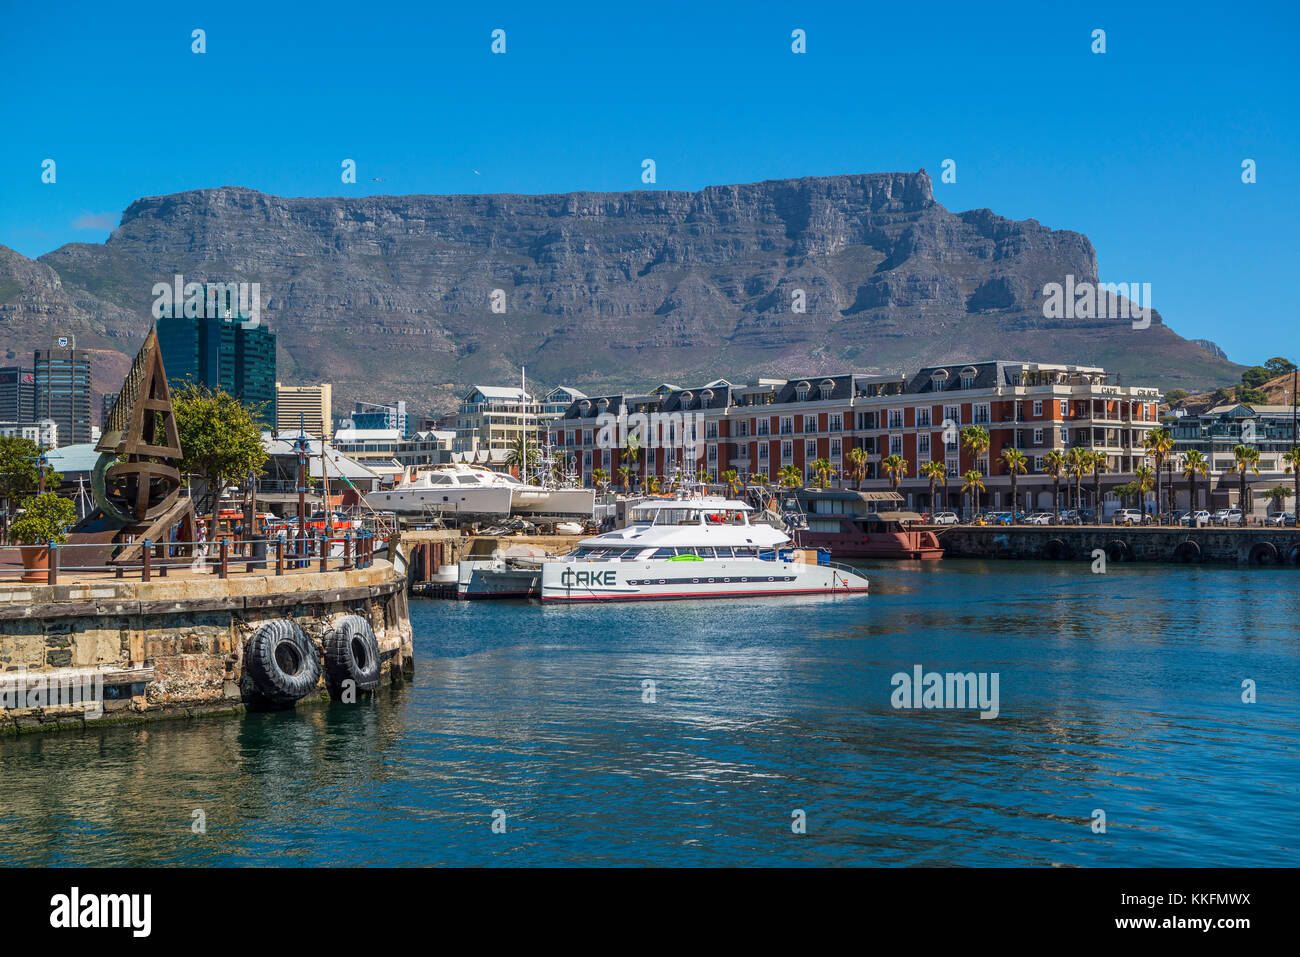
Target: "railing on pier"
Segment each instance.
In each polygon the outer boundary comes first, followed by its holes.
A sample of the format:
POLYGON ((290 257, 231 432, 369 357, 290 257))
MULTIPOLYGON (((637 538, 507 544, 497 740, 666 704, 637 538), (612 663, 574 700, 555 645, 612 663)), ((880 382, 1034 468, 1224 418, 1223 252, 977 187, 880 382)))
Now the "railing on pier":
POLYGON ((223 580, 232 575, 260 573, 279 576, 306 571, 346 571, 371 567, 377 550, 375 535, 367 529, 354 534, 350 531, 341 537, 314 536, 261 538, 192 543, 143 541, 129 544, 141 545, 138 559, 100 564, 77 563, 76 555, 96 557, 114 546, 98 543, 22 545, 5 549, 27 557, 31 565, 0 564, 0 584, 17 580, 30 584, 59 585, 60 576, 85 577, 110 576, 115 579, 148 581, 168 577, 169 572, 212 574, 223 580), (38 565, 42 552, 47 553, 44 568, 38 565))

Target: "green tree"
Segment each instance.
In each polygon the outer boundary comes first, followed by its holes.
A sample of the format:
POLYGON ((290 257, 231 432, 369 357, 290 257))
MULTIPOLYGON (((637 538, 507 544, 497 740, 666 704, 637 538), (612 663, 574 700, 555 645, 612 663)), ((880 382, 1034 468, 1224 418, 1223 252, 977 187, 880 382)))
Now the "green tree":
POLYGON ((778 475, 780 479, 780 485, 788 487, 799 487, 802 483, 802 477, 797 466, 788 463, 779 470, 778 475))
POLYGON ((1176 407, 1188 398, 1188 391, 1181 389, 1173 389, 1166 393, 1165 398, 1167 403, 1171 408, 1176 407))
POLYGON ((592 480, 598 491, 603 492, 606 485, 608 484, 610 476, 603 468, 595 468, 591 474, 592 480))
POLYGON ((1054 487, 1054 521, 1058 523, 1060 518, 1059 499, 1060 484, 1062 477, 1066 472, 1067 466, 1066 458, 1060 449, 1052 449, 1044 456, 1044 469, 1053 477, 1054 487))
POLYGON ((1197 508, 1196 495, 1196 482, 1197 476, 1208 477, 1209 462, 1201 451, 1192 448, 1183 454, 1183 468, 1182 473, 1189 483, 1189 511, 1195 512, 1197 508))
POLYGON ((1242 383, 1247 387, 1253 389, 1257 389, 1271 379, 1274 378, 1274 374, 1267 368, 1262 366, 1254 366, 1244 371, 1241 377, 1242 383))
POLYGON ((929 478, 930 506, 932 513, 938 510, 937 495, 937 485, 942 480, 946 480, 947 468, 945 462, 931 461, 920 466, 918 470, 919 477, 929 478))
POLYGON ((624 465, 619 467, 617 471, 622 481, 624 492, 627 495, 630 491, 630 484, 631 470, 629 466, 624 465))
POLYGON ((209 540, 215 540, 221 496, 227 486, 243 481, 246 476, 260 473, 267 458, 255 412, 224 391, 186 382, 172 394, 175 418, 183 456, 180 471, 202 477, 212 498, 213 517, 207 530, 209 540))
POLYGON ((1010 477, 1012 521, 1014 522, 1016 513, 1019 508, 1018 489, 1018 473, 1027 473, 1027 457, 1023 452, 1011 446, 1005 446, 1002 451, 1000 458, 1010 477))
POLYGON ((1234 446, 1235 469, 1239 475, 1239 506, 1242 513, 1241 525, 1246 525, 1248 517, 1252 510, 1247 485, 1247 472, 1253 470, 1254 474, 1259 475, 1260 452, 1256 447, 1242 444, 1234 446))
POLYGON ((1146 454, 1154 460, 1154 466, 1156 474, 1156 512, 1158 517, 1164 514, 1162 494, 1162 466, 1174 447, 1174 440, 1168 429, 1162 427, 1148 431, 1143 440, 1146 454))
POLYGON ((523 481, 527 482, 536 469, 539 456, 539 451, 536 441, 529 441, 525 433, 520 432, 511 442, 508 448, 505 462, 507 466, 518 469, 519 478, 523 481))
POLYGON ((720 478, 726 485, 729 496, 735 497, 739 492, 740 486, 739 473, 734 469, 727 469, 721 473, 720 478))
POLYGON ((986 488, 982 482, 983 474, 974 468, 963 474, 964 483, 962 487, 962 493, 971 493, 973 505, 971 512, 971 519, 978 515, 980 499, 978 494, 986 488))
POLYGON ((864 448, 856 446, 847 451, 847 460, 850 467, 850 471, 856 482, 859 489, 866 474, 866 468, 868 456, 864 448))
POLYGON ((897 492, 908 467, 908 461, 900 455, 892 454, 881 461, 882 470, 890 482, 891 490, 897 492))
POLYGON ((1300 528, 1300 446, 1296 446, 1283 453, 1282 460, 1287 463, 1286 472, 1294 474, 1296 501, 1296 526, 1300 528))
POLYGON ((818 488, 825 489, 829 484, 829 479, 833 470, 831 462, 825 458, 817 458, 810 464, 817 477, 818 488))
POLYGON ((36 545, 52 542, 61 545, 67 541, 66 531, 76 522, 76 509, 71 501, 51 491, 40 495, 24 498, 21 503, 22 513, 14 521, 11 529, 14 540, 21 544, 36 545))
POLYGON ((1296 370, 1297 366, 1288 359, 1281 357, 1274 357, 1267 360, 1262 366, 1270 372, 1273 377, 1290 373, 1296 370))
POLYGON ((1146 464, 1137 467, 1134 471, 1135 478, 1134 483, 1139 500, 1141 510, 1145 513, 1146 494, 1150 492, 1155 486, 1155 474, 1153 469, 1146 464))
POLYGON ((1092 471, 1093 479, 1094 508, 1095 512, 1094 524, 1101 524, 1102 501, 1101 474, 1109 469, 1106 453, 1099 451, 1090 451, 1087 457, 1092 471))
MULTIPOLYGON (((39 483, 38 465, 41 449, 29 439, 18 437, 0 437, 0 501, 7 517, 12 502, 36 491, 39 483)), ((63 477, 57 472, 46 470, 46 487, 53 489, 60 485, 63 477)))

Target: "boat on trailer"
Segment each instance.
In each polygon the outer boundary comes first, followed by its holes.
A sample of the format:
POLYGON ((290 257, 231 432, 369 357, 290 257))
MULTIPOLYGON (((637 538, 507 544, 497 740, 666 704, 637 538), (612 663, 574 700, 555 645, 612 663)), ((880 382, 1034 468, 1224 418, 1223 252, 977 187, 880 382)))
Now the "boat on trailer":
POLYGON ((869 581, 856 569, 832 562, 814 549, 798 548, 785 530, 770 524, 749 522, 752 509, 743 502, 716 496, 642 501, 632 509, 628 526, 581 541, 571 553, 542 561, 540 597, 543 603, 780 596, 829 594, 850 595, 867 593, 869 581))

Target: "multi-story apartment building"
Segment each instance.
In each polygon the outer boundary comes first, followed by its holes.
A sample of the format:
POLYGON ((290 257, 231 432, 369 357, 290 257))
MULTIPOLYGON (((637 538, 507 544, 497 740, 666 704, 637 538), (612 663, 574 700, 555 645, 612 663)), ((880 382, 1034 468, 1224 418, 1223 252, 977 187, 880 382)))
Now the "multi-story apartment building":
POLYGON ((0 436, 9 437, 25 438, 32 442, 42 449, 53 449, 59 447, 58 434, 58 425, 53 419, 44 419, 32 422, 0 421, 0 436))
POLYGON ((643 480, 649 474, 664 476, 674 464, 692 473, 702 469, 715 478, 732 468, 742 477, 764 474, 775 483, 783 467, 792 466, 806 482, 814 479, 814 461, 829 460, 838 483, 856 486, 848 452, 857 447, 867 452, 863 489, 887 489, 890 483, 880 470, 880 460, 894 453, 908 461, 899 489, 911 508, 930 507, 928 479, 919 476, 918 467, 929 461, 943 461, 952 480, 974 467, 985 475, 986 505, 1009 507, 1010 478, 997 456, 1009 445, 1025 452, 1029 471, 1019 477, 1020 507, 1051 507, 1053 482, 1043 466, 1048 452, 1078 446, 1107 454, 1107 485, 1122 481, 1142 462, 1145 432, 1158 426, 1159 390, 1127 385, 1101 368, 1027 362, 991 361, 926 367, 909 376, 842 374, 736 385, 722 378, 695 389, 672 388, 654 393, 589 397, 575 402, 549 427, 553 443, 567 449, 586 480, 597 467, 614 476, 624 462, 622 437, 601 441, 601 415, 658 415, 643 426, 635 472, 643 480), (976 460, 961 441, 961 430, 975 424, 989 431, 990 449, 976 460), (690 422, 702 432, 692 444, 663 433, 674 428, 674 414, 683 429, 690 422))
MULTIPOLYGON (((1217 508, 1239 505, 1240 481, 1234 449, 1239 445, 1253 446, 1260 452, 1259 475, 1248 469, 1247 487, 1252 499, 1250 510, 1252 514, 1264 514, 1269 504, 1268 490, 1293 484, 1294 476, 1287 474, 1282 454, 1297 445, 1296 410, 1289 405, 1231 403, 1214 407, 1198 414, 1176 415, 1165 422, 1176 444, 1170 463, 1173 469, 1178 507, 1191 508, 1187 483, 1182 477, 1182 454, 1193 449, 1203 453, 1209 464, 1209 476, 1198 478, 1198 500, 1195 506, 1217 508)), ((1292 494, 1278 504, 1293 510, 1295 502, 1292 494)))

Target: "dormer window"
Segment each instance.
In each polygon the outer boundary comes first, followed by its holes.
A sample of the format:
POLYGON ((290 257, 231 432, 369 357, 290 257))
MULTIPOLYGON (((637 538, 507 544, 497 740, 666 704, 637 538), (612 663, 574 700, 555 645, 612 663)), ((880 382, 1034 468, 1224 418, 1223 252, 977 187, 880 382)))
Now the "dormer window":
POLYGON ((962 370, 960 376, 961 388, 965 390, 974 388, 977 372, 973 367, 968 366, 962 370))
POLYGON ((821 400, 829 400, 832 395, 834 387, 833 381, 829 379, 824 379, 819 385, 821 400))
POLYGON ((796 389, 796 396, 798 401, 804 401, 808 398, 811 388, 811 383, 804 381, 797 384, 796 389))

